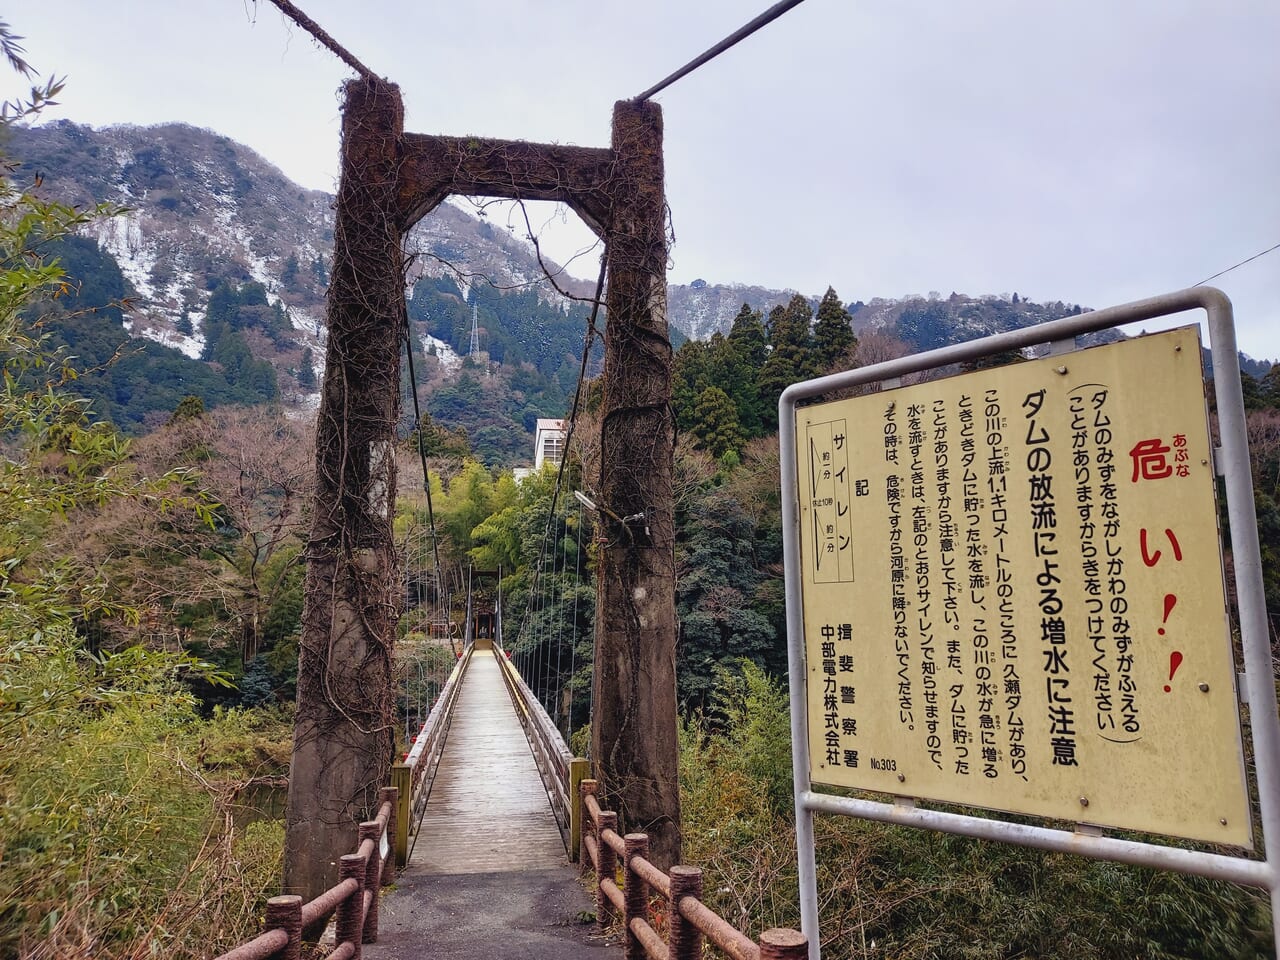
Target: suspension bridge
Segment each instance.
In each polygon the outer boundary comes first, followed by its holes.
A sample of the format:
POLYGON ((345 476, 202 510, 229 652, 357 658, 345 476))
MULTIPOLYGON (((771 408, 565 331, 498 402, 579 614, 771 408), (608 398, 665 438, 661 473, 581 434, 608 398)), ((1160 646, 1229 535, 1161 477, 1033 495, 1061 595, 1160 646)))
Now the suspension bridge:
POLYGON ((325 380, 318 420, 316 492, 308 561, 285 841, 285 881, 292 892, 269 901, 264 933, 223 956, 237 960, 301 957, 302 942, 320 937, 329 957, 485 956, 581 957, 622 949, 628 960, 700 957, 708 941, 736 960, 807 957, 807 941, 796 931, 743 932, 701 902, 701 870, 680 864, 675 696, 675 609, 670 346, 663 303, 652 292, 666 288, 660 109, 644 99, 616 103, 610 149, 405 135, 398 90, 366 75, 345 88, 343 183, 382 186, 339 191, 325 380), (510 649, 505 642, 501 571, 472 572, 464 583, 443 583, 400 274, 371 271, 373 265, 400 265, 401 232, 452 193, 565 201, 606 241, 563 448, 570 446, 600 309, 607 306, 598 493, 578 499, 578 516, 555 511, 567 478, 561 462, 529 596, 510 649), (409 576, 406 607, 437 605, 445 616, 429 615, 411 643, 396 643, 394 496, 394 386, 399 383, 397 336, 406 349, 425 489, 432 572, 409 576), (391 746, 390 701, 397 669, 401 674, 402 715, 412 740, 373 801, 391 746), (595 588, 583 587, 585 509, 592 512, 595 588), (457 637, 449 597, 465 589, 466 611, 457 637), (587 734, 596 756, 575 756, 565 740, 587 734), (392 658, 394 647, 413 650, 412 665, 392 658), (447 680, 433 673, 443 660, 453 666, 447 680), (592 878, 589 895, 578 880, 578 871, 592 878), (352 809, 373 819, 352 825, 352 809), (513 157, 524 171, 513 181, 513 157))
MULTIPOLYGON (((270 899, 261 935, 221 956, 218 960, 295 960, 303 955, 303 931, 324 928, 320 955, 334 960, 516 956, 575 960, 616 955, 657 960, 701 958, 707 941, 735 960, 797 960, 808 955, 807 940, 795 930, 763 930, 755 939, 730 924, 701 902, 702 874, 698 867, 678 865, 666 873, 649 861, 647 835, 620 832, 617 813, 603 809, 589 759, 574 757, 544 700, 567 722, 574 709, 572 694, 559 705, 557 695, 538 697, 519 666, 557 690, 565 674, 565 646, 577 643, 574 633, 545 622, 543 627, 558 643, 527 645, 541 654, 512 654, 503 643, 501 593, 491 607, 479 601, 470 578, 461 646, 445 637, 436 647, 454 651, 455 665, 431 697, 423 722, 380 795, 376 818, 360 824, 350 850, 333 852, 339 863, 339 882, 308 902, 293 894, 270 899)), ((530 599, 530 609, 557 605, 545 589, 530 599)))
MULTIPOLYGON (((407 133, 399 89, 364 66, 289 0, 272 2, 359 75, 344 87, 341 168, 327 309, 326 372, 317 423, 317 471, 308 560, 285 846, 286 882, 309 895, 288 894, 270 900, 263 933, 225 958, 300 958, 302 938, 330 926, 329 957, 480 956, 576 957, 600 954, 620 943, 627 960, 701 957, 706 940, 736 960, 800 959, 810 951, 797 931, 764 931, 756 939, 736 929, 701 902, 701 871, 677 863, 664 873, 649 857, 650 836, 624 830, 599 785, 604 782, 629 818, 653 831, 654 861, 670 864, 679 848, 675 658, 674 510, 672 492, 671 350, 665 310, 667 239, 661 109, 649 98, 802 2, 783 0, 641 95, 615 103, 608 148, 407 133), (566 524, 554 514, 565 471, 559 471, 535 581, 521 625, 511 658, 504 642, 500 576, 491 611, 478 608, 474 579, 468 579, 463 636, 428 629, 415 644, 437 664, 446 650, 456 662, 443 684, 422 673, 402 712, 413 739, 373 804, 370 790, 385 769, 397 604, 393 603, 395 458, 400 339, 405 343, 430 515, 430 497, 405 303, 404 237, 413 224, 454 194, 563 203, 578 214, 605 244, 565 444, 569 446, 600 310, 607 309, 599 446, 597 602, 591 612, 592 670, 585 705, 578 656, 583 516, 574 527, 574 575, 567 574, 566 524), (598 756, 576 758, 564 738, 585 728, 598 756), (593 916, 600 935, 593 939, 566 917, 593 916), (594 878, 588 899, 570 863, 594 878), (349 830, 352 808, 374 817, 349 830), (338 883, 318 892, 337 859, 338 883)), ((431 520, 434 583, 421 585, 440 604, 444 584, 431 520)))

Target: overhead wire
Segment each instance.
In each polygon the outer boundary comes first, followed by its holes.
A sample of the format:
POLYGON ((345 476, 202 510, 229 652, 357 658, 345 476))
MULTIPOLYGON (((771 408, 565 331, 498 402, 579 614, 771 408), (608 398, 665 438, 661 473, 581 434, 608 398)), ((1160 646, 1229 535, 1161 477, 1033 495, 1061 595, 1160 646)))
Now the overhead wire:
POLYGON ((1200 281, 1192 286, 1199 286, 1205 284, 1235 270, 1268 254, 1280 249, 1280 242, 1266 249, 1200 281))

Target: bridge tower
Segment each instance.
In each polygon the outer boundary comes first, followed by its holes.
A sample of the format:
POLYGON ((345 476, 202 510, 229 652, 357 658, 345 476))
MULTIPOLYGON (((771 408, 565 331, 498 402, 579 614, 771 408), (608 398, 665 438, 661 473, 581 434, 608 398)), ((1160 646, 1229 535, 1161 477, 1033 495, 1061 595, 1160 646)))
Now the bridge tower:
POLYGON ((296 724, 286 823, 286 887, 310 899, 337 880, 330 852, 348 848, 358 822, 369 817, 389 773, 393 737, 391 652, 401 593, 391 528, 395 493, 394 426, 398 416, 399 345, 406 318, 402 240, 407 229, 451 194, 566 203, 605 241, 608 278, 600 504, 607 507, 596 633, 595 719, 592 735, 598 778, 629 829, 651 834, 651 858, 662 868, 678 862, 680 845, 675 688, 674 538, 672 512, 671 348, 666 317, 666 240, 661 108, 644 99, 615 103, 610 148, 587 148, 468 137, 405 134, 399 88, 366 72, 346 85, 333 269, 327 309, 330 332, 317 430, 317 487, 304 600, 296 724))

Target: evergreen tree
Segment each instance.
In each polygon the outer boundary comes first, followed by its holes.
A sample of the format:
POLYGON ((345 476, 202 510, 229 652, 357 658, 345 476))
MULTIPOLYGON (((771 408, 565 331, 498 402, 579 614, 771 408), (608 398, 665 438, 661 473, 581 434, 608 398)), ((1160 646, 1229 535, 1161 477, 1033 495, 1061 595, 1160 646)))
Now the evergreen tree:
POLYGON ((738 420, 736 407, 727 393, 717 386, 708 386, 700 393, 696 406, 696 421, 693 431, 699 446, 707 450, 717 459, 729 450, 738 451, 745 441, 738 420))
POLYGON ((1266 405, 1273 408, 1280 408, 1280 364, 1273 364, 1270 369, 1262 378, 1260 382, 1261 393, 1266 405))
POLYGON ((230 284, 224 281, 217 286, 211 294, 206 309, 205 325, 216 324, 225 324, 234 326, 241 303, 239 295, 235 288, 230 284))
POLYGON ((762 403, 759 383, 761 371, 768 356, 768 345, 762 315, 745 304, 734 319, 728 338, 728 344, 733 354, 733 366, 731 378, 723 387, 733 400, 737 408, 739 422, 744 435, 748 439, 765 435, 773 431, 776 418, 776 412, 762 403))
POLYGON ((752 310, 748 304, 744 303, 732 323, 728 338, 744 363, 752 364, 758 369, 762 366, 768 355, 768 345, 767 336, 762 317, 759 311, 752 310))
POLYGON ((312 391, 316 389, 316 379, 313 367, 314 358, 312 348, 306 347, 303 352, 297 378, 300 387, 305 390, 312 391))
POLYGON ((696 424, 696 407, 699 395, 707 385, 706 374, 708 345, 703 341, 689 340, 678 349, 673 357, 672 380, 672 398, 677 430, 682 433, 692 433, 696 424))
POLYGON ((737 500, 713 489, 702 494, 692 505, 687 520, 681 525, 677 550, 678 563, 683 572, 677 583, 677 606, 680 623, 677 678, 679 698, 685 709, 706 708, 718 668, 744 658, 763 666, 776 639, 773 625, 751 605, 762 576, 755 563, 756 525, 737 500))
POLYGON ((1262 384, 1256 379, 1248 374, 1241 372, 1241 382, 1243 405, 1247 411, 1264 409, 1267 405, 1262 384))
POLYGON ((770 314, 768 329, 770 352, 761 372, 760 381, 760 401, 770 409, 774 408, 783 389, 793 383, 814 377, 819 373, 818 359, 810 329, 812 310, 804 296, 796 294, 785 308, 776 306, 770 314))
POLYGON ((827 371, 838 365, 848 363, 850 354, 856 343, 852 328, 851 316, 832 287, 828 288, 818 307, 814 332, 814 339, 820 370, 827 371))
POLYGON ((194 395, 186 395, 179 403, 170 417, 169 424, 174 424, 184 420, 197 419, 205 414, 205 406, 201 397, 194 395))

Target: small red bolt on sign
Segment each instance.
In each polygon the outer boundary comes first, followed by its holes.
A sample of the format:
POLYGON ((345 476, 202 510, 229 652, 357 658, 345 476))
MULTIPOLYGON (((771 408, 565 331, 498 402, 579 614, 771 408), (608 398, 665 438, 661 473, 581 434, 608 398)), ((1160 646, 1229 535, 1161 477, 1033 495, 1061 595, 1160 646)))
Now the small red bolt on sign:
MULTIPOLYGON (((1173 678, 1174 674, 1182 663, 1184 658, 1182 653, 1178 651, 1173 651, 1170 655, 1170 665, 1169 678, 1171 683, 1173 678)), ((1171 685, 1166 683, 1163 688, 1166 693, 1171 692, 1171 685)))

